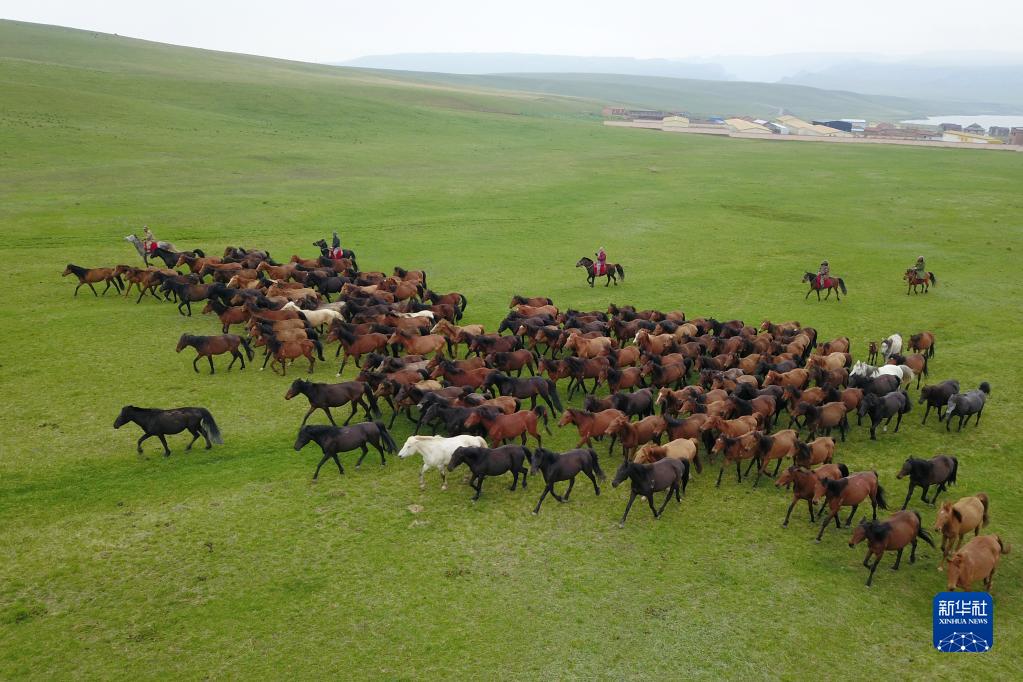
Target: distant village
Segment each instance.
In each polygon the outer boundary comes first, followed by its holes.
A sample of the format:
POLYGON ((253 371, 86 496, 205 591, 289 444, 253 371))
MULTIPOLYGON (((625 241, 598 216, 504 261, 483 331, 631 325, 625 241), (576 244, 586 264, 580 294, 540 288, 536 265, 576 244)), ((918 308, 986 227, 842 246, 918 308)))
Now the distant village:
POLYGON ((1012 145, 1023 148, 1023 127, 1009 127, 993 126, 986 129, 976 123, 964 127, 954 123, 943 123, 937 126, 896 124, 885 122, 868 123, 867 119, 804 120, 792 115, 780 115, 770 120, 744 116, 728 117, 695 117, 683 112, 672 112, 605 107, 603 113, 606 125, 657 129, 669 132, 712 134, 746 138, 787 136, 791 139, 815 138, 821 141, 837 141, 885 142, 897 144, 923 144, 939 146, 984 145, 1012 145))

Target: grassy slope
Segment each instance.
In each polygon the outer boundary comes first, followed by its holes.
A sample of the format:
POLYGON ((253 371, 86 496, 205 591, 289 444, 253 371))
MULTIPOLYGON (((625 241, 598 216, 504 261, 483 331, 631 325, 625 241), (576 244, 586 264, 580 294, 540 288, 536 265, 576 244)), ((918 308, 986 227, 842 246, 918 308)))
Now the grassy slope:
POLYGON ((771 117, 778 116, 780 111, 810 118, 858 117, 896 121, 941 111, 964 110, 993 113, 1012 113, 1013 106, 985 103, 970 103, 879 95, 776 83, 734 82, 607 74, 501 74, 477 75, 430 74, 403 72, 403 76, 410 79, 503 90, 538 92, 582 98, 603 104, 685 111, 700 115, 749 115, 771 117))
MULTIPOLYGON (((575 105, 378 83, 347 71, 185 50, 69 31, 0 22, 0 254, 10 273, 1 307, 9 342, 0 372, 7 408, 0 417, 0 665, 1 676, 336 674, 361 677, 556 676, 647 677, 665 668, 686 676, 800 677, 810 650, 819 668, 872 677, 877 669, 1004 679, 1019 670, 1020 559, 1008 555, 996 583, 998 644, 984 662, 930 653, 930 598, 942 585, 933 549, 897 575, 882 570, 872 591, 843 531, 816 547, 801 513, 787 532, 779 528, 788 498, 769 486, 710 485, 716 466, 693 483, 689 499, 656 524, 638 507, 624 532, 614 527, 627 495, 608 486, 598 499, 582 484, 570 504, 527 513, 539 490, 509 493, 494 479, 474 506, 464 486, 418 492, 414 462, 374 463, 309 484, 314 454, 290 449, 303 406, 281 400, 289 380, 251 371, 195 376, 172 345, 182 331, 213 333, 210 318, 182 319, 167 305, 78 296, 57 276, 67 260, 89 265, 134 261, 121 236, 145 223, 182 246, 260 245, 280 256, 311 251, 309 243, 338 225, 366 268, 425 267, 437 288, 469 294, 468 319, 496 325, 511 292, 551 294, 561 306, 602 307, 612 300, 750 320, 800 318, 829 336, 849 334, 857 347, 892 330, 934 329, 939 339, 933 379, 992 380, 995 392, 981 428, 950 437, 912 413, 904 431, 870 443, 859 429, 839 454, 854 469, 878 468, 894 503, 906 492, 893 471, 906 455, 951 452, 963 461, 957 496, 984 489, 993 497, 992 529, 1015 541, 1023 517, 1013 406, 1020 401, 1020 369, 1004 358, 1021 332, 1016 256, 1021 247, 1020 167, 1014 155, 937 150, 786 145, 609 130, 572 120, 575 105), (186 454, 178 436, 171 459, 131 451, 137 433, 109 428, 120 405, 206 404, 222 423, 227 445, 186 454), (586 289, 571 263, 600 244, 627 265, 628 281, 616 291, 586 289), (838 304, 803 303, 798 274, 824 257, 850 282, 851 296, 838 304), (897 274, 918 253, 927 253, 942 285, 926 298, 904 296, 897 274)), ((559 431, 551 444, 567 448, 572 435, 559 431)), ((331 381, 331 367, 317 367, 316 378, 331 381)))

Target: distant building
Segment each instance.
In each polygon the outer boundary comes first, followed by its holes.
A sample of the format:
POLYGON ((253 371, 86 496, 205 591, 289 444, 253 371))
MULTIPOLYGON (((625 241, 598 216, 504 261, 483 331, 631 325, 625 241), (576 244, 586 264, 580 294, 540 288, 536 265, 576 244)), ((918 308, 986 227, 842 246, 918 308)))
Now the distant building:
POLYGON ((864 119, 860 119, 844 118, 840 120, 851 124, 851 132, 863 132, 867 126, 867 121, 864 119))
POLYGON ((976 135, 984 136, 986 132, 984 128, 977 123, 974 123, 969 125, 962 129, 963 132, 970 133, 976 135))
POLYGON ((788 127, 779 123, 769 121, 764 124, 767 128, 771 130, 773 133, 783 135, 788 135, 790 132, 788 127))
POLYGON ((667 116, 662 119, 663 128, 687 128, 690 124, 690 119, 684 116, 672 115, 674 116, 667 116))
POLYGON ((939 129, 941 132, 952 131, 962 131, 963 129, 960 124, 950 123, 942 123, 939 125, 939 129))
POLYGON ((946 131, 942 133, 942 141, 949 142, 955 142, 977 144, 1002 144, 1001 140, 981 134, 976 134, 965 131, 946 131))
POLYGON ((772 130, 765 126, 758 123, 741 118, 729 118, 724 121, 730 128, 736 132, 741 133, 772 134, 772 130))
POLYGON ((1023 145, 1023 127, 1013 127, 1010 132, 1010 144, 1017 145, 1023 145))
POLYGON ((813 136, 838 137, 850 137, 851 133, 821 125, 811 123, 790 115, 779 116, 776 120, 778 123, 785 126, 790 130, 790 134, 813 136))
POLYGON ((816 120, 812 122, 815 125, 824 126, 850 133, 852 132, 852 123, 844 120, 836 120, 820 121, 816 120))
POLYGON ((995 137, 1003 139, 1008 139, 1010 135, 1010 127, 995 126, 991 126, 988 130, 988 136, 995 137))

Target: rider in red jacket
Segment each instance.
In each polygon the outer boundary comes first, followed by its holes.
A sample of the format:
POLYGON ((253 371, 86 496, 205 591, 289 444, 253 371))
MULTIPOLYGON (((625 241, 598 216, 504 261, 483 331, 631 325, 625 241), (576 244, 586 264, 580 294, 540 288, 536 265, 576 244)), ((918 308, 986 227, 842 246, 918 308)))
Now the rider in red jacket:
POLYGON ((606 274, 606 262, 607 256, 604 247, 600 247, 596 254, 598 266, 595 272, 597 276, 606 274))

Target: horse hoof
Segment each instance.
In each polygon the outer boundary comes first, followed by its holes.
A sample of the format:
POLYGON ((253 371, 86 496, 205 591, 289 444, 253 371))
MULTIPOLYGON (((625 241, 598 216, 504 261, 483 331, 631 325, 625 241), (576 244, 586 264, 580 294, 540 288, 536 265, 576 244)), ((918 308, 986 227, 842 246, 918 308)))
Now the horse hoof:
POLYGON ((625 528, 624 527, 624 522, 622 522, 618 524, 618 527, 621 529, 625 528))
POLYGON ((536 516, 538 515, 538 511, 534 510, 532 513, 532 515, 536 516))

